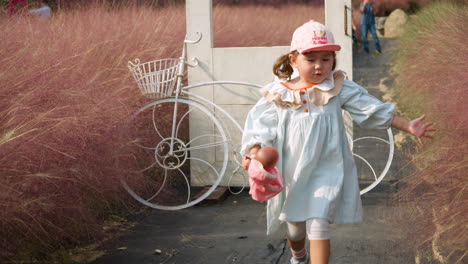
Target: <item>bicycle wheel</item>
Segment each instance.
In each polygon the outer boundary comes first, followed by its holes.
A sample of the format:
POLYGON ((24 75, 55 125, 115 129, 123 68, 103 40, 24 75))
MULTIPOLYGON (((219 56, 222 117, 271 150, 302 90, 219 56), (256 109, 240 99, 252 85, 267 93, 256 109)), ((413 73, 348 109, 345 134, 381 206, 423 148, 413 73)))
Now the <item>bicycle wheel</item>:
POLYGON ((379 131, 370 131, 370 136, 362 136, 353 140, 353 154, 358 170, 359 177, 360 193, 362 195, 368 192, 377 186, 384 178, 388 172, 393 159, 394 151, 394 143, 392 130, 390 128, 385 131, 387 132, 379 131))
POLYGON ((177 105, 174 97, 170 97, 157 100, 139 109, 125 124, 121 132, 122 139, 125 143, 119 151, 117 158, 117 163, 121 172, 121 182, 123 186, 132 197, 143 204, 157 209, 170 210, 176 210, 186 208, 197 204, 213 192, 220 182, 226 170, 228 159, 228 147, 229 141, 221 124, 211 110, 196 101, 184 98, 178 98, 177 105), (208 191, 196 197, 194 192, 206 186, 211 186, 208 191), (190 122, 204 125, 189 130, 190 122), (174 106, 178 106, 177 116, 173 116, 174 106), (198 177, 193 177, 195 172, 198 177))

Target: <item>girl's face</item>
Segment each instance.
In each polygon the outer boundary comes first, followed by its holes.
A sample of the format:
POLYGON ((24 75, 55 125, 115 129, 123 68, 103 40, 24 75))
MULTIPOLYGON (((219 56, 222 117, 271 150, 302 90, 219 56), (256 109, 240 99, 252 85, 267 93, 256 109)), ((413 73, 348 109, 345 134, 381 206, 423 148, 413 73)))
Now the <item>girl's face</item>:
POLYGON ((334 58, 334 52, 330 51, 314 51, 302 54, 296 55, 298 56, 289 55, 290 60, 293 67, 297 68, 301 77, 301 80, 309 84, 316 83, 320 83, 328 78, 333 68, 334 58))

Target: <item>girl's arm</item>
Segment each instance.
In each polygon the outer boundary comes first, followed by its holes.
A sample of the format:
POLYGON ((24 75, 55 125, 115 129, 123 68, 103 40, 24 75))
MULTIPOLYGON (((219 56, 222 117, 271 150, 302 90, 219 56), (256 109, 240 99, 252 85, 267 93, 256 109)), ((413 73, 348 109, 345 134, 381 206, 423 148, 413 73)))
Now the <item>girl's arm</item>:
POLYGON ((423 123, 424 119, 425 119, 425 115, 420 116, 420 117, 413 120, 407 120, 395 114, 392 123, 392 127, 412 134, 417 137, 419 144, 423 147, 424 145, 422 139, 424 137, 432 139, 433 137, 426 132, 432 132, 437 130, 429 127, 433 125, 432 121, 428 123, 423 123))
MULTIPOLYGON (((244 157, 242 161, 242 165, 244 169, 244 170, 248 170, 249 166, 250 166, 250 162, 251 160, 244 157)), ((260 145, 256 145, 251 148, 248 156, 255 155, 261 147, 260 145)))
MULTIPOLYGON (((274 102, 270 101, 263 97, 257 103, 249 112, 247 116, 242 137, 242 143, 241 154, 249 156, 254 155, 263 146, 269 146, 273 144, 276 138, 279 119, 277 106, 274 102)), ((247 169, 250 164, 250 160, 244 158, 242 162, 243 169, 247 169)))

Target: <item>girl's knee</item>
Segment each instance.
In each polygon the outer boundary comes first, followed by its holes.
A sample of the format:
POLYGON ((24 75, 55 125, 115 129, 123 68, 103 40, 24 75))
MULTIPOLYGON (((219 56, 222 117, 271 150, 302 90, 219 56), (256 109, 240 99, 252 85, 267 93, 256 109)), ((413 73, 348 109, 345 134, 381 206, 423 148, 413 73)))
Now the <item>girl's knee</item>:
POLYGON ((287 238, 292 241, 301 241, 305 239, 306 235, 306 223, 304 222, 286 222, 286 229, 287 238))

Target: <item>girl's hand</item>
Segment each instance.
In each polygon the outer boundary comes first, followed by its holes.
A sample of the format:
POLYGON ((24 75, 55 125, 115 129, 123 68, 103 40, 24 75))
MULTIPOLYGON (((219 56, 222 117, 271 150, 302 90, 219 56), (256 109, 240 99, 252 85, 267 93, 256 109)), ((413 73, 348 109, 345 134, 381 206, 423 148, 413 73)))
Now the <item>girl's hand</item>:
POLYGON ((423 123, 424 119, 427 116, 423 115, 418 118, 410 121, 409 120, 408 132, 416 136, 421 147, 424 147, 424 144, 422 140, 422 137, 433 139, 433 137, 426 133, 435 131, 437 130, 433 128, 429 128, 434 124, 431 122, 427 123, 423 123))
POLYGON ((248 169, 250 165, 251 159, 249 158, 246 157, 248 156, 244 156, 243 160, 242 161, 242 166, 244 170, 248 170, 248 169))
POLYGON ((256 145, 252 147, 248 155, 244 156, 242 162, 242 166, 244 170, 248 170, 248 169, 250 165, 251 159, 250 157, 256 155, 256 154, 261 147, 260 145, 256 145))

